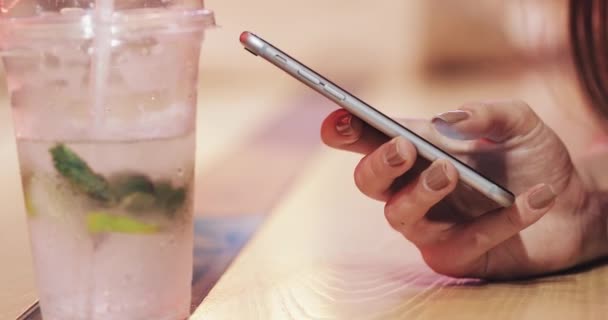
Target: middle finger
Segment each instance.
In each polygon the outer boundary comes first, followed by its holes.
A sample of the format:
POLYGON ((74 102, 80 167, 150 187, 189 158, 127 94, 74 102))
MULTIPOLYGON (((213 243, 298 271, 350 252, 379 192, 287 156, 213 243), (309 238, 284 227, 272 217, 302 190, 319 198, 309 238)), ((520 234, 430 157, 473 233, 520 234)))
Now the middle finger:
POLYGON ((402 137, 398 137, 384 144, 366 156, 360 161, 355 170, 355 182, 360 191, 371 198, 382 201, 386 201, 391 194, 391 187, 397 178, 405 174, 414 165, 417 155, 416 148, 408 141, 402 137))

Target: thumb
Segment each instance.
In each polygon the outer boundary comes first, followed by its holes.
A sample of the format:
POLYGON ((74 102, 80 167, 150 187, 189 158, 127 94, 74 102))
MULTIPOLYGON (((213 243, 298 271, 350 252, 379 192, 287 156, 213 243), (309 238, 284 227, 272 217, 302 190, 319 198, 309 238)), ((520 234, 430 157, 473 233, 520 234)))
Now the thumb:
POLYGON ((455 111, 446 112, 435 117, 432 122, 436 129, 442 134, 451 138, 462 140, 469 140, 486 139, 496 143, 502 143, 514 139, 526 136, 539 127, 543 125, 541 120, 527 104, 518 100, 507 100, 503 101, 481 102, 467 104, 455 111))

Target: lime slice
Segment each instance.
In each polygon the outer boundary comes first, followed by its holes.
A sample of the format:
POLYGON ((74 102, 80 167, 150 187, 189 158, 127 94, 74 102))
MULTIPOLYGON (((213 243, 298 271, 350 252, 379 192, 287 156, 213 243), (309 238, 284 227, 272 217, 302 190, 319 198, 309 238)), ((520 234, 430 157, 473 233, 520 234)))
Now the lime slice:
POLYGON ((28 217, 34 217, 38 214, 37 213, 34 206, 33 201, 29 193, 27 192, 25 193, 24 194, 25 206, 26 212, 28 217))
POLYGON ((133 218, 125 216, 112 215, 104 212, 90 212, 87 217, 87 227, 90 233, 103 233, 108 232, 134 234, 150 234, 158 232, 160 229, 158 226, 142 222, 133 218))

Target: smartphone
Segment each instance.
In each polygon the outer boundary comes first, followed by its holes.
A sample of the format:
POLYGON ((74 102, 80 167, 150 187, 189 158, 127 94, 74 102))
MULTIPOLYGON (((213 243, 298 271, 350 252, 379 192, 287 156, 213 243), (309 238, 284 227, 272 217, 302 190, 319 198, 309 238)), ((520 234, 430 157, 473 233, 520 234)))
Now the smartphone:
POLYGON ((419 156, 431 162, 440 159, 446 159, 452 162, 459 173, 461 181, 495 202, 502 207, 509 207, 514 203, 515 197, 511 192, 499 185, 448 153, 416 134, 399 123, 348 92, 298 61, 261 38, 250 32, 245 31, 240 36, 240 41, 247 51, 266 60, 312 89, 323 95, 365 122, 391 138, 402 136, 409 140, 416 147, 419 156))

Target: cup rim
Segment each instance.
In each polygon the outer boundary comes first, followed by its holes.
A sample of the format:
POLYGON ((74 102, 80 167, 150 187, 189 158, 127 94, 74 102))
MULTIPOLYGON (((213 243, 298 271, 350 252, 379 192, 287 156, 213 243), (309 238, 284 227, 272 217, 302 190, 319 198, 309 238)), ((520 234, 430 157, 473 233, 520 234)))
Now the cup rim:
POLYGON ((52 13, 40 16, 0 18, 0 43, 9 41, 15 38, 40 39, 77 38, 81 39, 94 38, 97 30, 102 26, 114 36, 125 34, 136 34, 150 32, 157 33, 161 32, 170 33, 177 33, 198 31, 216 26, 214 13, 210 10, 199 8, 195 9, 189 8, 177 8, 162 9, 154 8, 136 9, 117 11, 108 19, 99 18, 91 11, 77 16, 71 15, 63 15, 59 13, 52 13))

